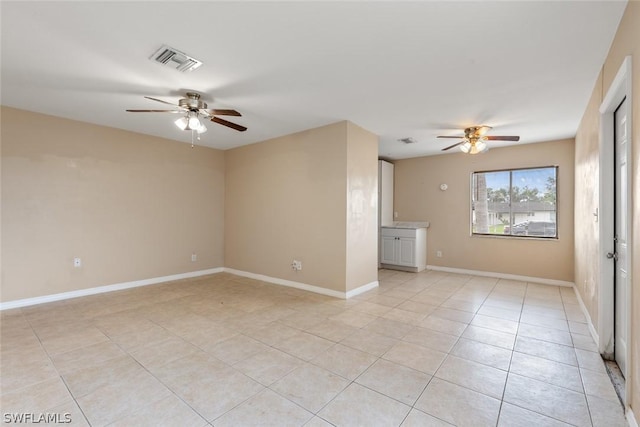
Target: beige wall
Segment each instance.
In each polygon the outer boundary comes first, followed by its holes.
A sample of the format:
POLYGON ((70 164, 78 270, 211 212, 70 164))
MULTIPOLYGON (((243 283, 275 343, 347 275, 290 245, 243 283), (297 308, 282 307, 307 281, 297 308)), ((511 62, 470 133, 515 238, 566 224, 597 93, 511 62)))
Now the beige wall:
POLYGON ((2 167, 2 302, 223 266, 224 215, 224 155, 221 151, 200 147, 191 149, 189 145, 144 135, 3 107, 1 111, 2 167), (82 257, 83 268, 73 268, 73 257, 82 257), (198 262, 191 262, 192 252, 197 253, 198 262))
POLYGON ((427 261, 429 265, 536 277, 573 282, 574 277, 573 260, 573 222, 574 140, 558 141, 494 149, 485 154, 467 155, 460 153, 408 159, 395 161, 394 207, 400 221, 429 221, 427 261), (477 171, 543 166, 558 165, 558 239, 544 240, 470 236, 470 179, 472 172, 477 171), (439 187, 443 182, 448 185, 447 191, 441 191, 439 187), (443 252, 442 258, 435 257, 438 250, 443 252))
POLYGON ((224 266, 344 292, 377 280, 377 136, 350 123, 343 122, 224 152, 124 131, 2 107, 2 302, 224 266), (303 270, 295 273, 289 265, 294 258, 303 261, 303 270), (82 268, 72 266, 73 257, 82 257, 82 268), (191 253, 197 253, 198 261, 191 262, 191 253))
POLYGON ((598 189, 598 168, 600 148, 598 134, 600 124, 598 108, 626 56, 632 55, 633 92, 631 149, 632 187, 632 241, 630 246, 633 250, 631 295, 632 317, 630 332, 631 360, 626 361, 630 370, 627 380, 631 382, 631 393, 629 401, 637 419, 640 409, 640 237, 640 33, 640 2, 630 0, 599 78, 595 85, 589 105, 582 119, 576 138, 576 258, 575 262, 576 276, 576 284, 594 323, 597 327, 598 312, 598 278, 600 273, 596 264, 600 249, 596 227, 593 223, 593 219, 586 215, 578 215, 578 205, 583 205, 592 212, 597 205, 598 189))
POLYGON ((229 268, 307 284, 342 292, 345 290, 346 252, 345 232, 347 219, 346 212, 347 121, 330 125, 226 151, 225 244, 225 265, 229 268), (293 271, 291 265, 293 258, 303 261, 303 271, 293 271))
POLYGON ((344 121, 318 128, 226 151, 225 246, 225 265, 229 268, 315 286, 338 292, 345 292, 377 280, 377 137, 351 123, 344 121), (292 271, 291 264, 294 258, 303 262, 303 271, 292 271))
POLYGON ((378 137, 352 123, 347 123, 347 213, 346 229, 347 249, 346 272, 346 292, 377 280, 377 254, 378 224, 377 220, 378 210, 378 137))
POLYGON ((598 261, 600 248, 599 243, 599 225, 593 214, 599 209, 599 109, 602 99, 601 74, 590 99, 584 117, 595 117, 595 120, 583 120, 576 134, 575 159, 575 259, 575 283, 583 301, 590 314, 593 325, 597 328, 598 316, 597 310, 599 271, 598 261))

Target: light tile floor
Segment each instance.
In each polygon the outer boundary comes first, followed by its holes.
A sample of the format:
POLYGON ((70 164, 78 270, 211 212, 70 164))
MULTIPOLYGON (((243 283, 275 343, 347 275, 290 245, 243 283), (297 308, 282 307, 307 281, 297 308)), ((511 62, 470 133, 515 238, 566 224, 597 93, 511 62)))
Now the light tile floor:
POLYGON ((216 275, 6 311, 1 314, 1 396, 2 413, 69 414, 73 425, 156 426, 252 426, 448 426, 626 426, 622 410, 588 330, 572 289, 506 280, 426 271, 418 274, 381 270, 379 288, 345 301, 222 273, 216 275))

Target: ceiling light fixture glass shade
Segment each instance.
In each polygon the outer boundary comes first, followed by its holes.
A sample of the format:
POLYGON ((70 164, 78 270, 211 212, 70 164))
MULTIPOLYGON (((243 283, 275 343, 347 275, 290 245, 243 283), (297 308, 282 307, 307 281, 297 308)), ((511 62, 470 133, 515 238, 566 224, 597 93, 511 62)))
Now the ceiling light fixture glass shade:
POLYGON ((187 124, 188 126, 188 121, 187 117, 181 117, 174 122, 177 127, 182 130, 186 130, 187 124))
POLYGON ((484 152, 488 150, 488 147, 484 140, 480 138, 476 139, 472 138, 473 139, 467 141, 459 147, 461 151, 466 154, 476 154, 484 152))
POLYGON ((460 146, 460 150, 464 153, 469 153, 472 148, 472 145, 470 141, 466 141, 465 143, 460 146))
POLYGON ((187 128, 191 130, 198 130, 202 125, 202 124, 196 115, 191 115, 188 120, 188 123, 187 128))
POLYGON ((196 131, 200 134, 207 131, 207 129, 198 117, 196 113, 190 112, 185 116, 181 117, 174 122, 177 127, 182 130, 187 130, 196 131))
POLYGON ((195 129, 199 135, 200 134, 204 133, 208 130, 207 129, 203 123, 199 122, 200 124, 200 126, 196 129, 195 129))

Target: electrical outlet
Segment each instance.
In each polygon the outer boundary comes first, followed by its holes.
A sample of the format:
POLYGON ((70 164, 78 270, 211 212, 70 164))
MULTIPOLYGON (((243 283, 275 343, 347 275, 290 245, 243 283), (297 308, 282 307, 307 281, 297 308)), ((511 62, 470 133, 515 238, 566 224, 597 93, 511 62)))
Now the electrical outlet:
POLYGON ((80 268, 82 266, 82 262, 81 258, 77 258, 77 257, 73 259, 73 264, 75 268, 80 268))
POLYGON ((302 270, 302 262, 294 259, 291 265, 293 270, 299 271, 302 270))
POLYGON ((191 257, 191 261, 194 262, 198 261, 197 260, 197 255, 196 253, 192 253, 191 257))
POLYGON ((397 219, 398 217, 398 212, 396 212, 398 211, 394 212, 394 219, 397 219))
POLYGON ((438 250, 437 252, 436 250, 436 257, 440 258, 444 255, 442 255, 442 251, 438 250))

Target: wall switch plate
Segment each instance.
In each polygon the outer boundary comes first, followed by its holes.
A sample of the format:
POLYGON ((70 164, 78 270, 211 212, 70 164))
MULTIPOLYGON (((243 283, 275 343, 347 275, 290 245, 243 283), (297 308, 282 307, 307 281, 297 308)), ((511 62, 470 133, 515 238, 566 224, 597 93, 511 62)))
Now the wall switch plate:
POLYGON ((77 257, 73 259, 73 264, 75 268, 78 268, 82 266, 82 262, 81 258, 77 258, 77 257))

